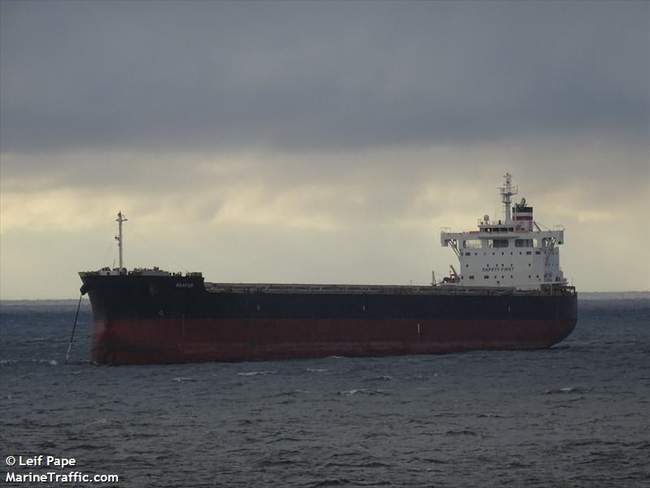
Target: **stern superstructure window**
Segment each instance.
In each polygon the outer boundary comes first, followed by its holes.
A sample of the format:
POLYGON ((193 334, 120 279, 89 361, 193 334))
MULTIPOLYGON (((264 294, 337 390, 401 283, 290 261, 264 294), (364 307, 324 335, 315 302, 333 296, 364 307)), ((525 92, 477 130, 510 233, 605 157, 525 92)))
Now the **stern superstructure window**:
POLYGON ((476 249, 481 248, 481 240, 479 239, 468 239, 463 241, 463 247, 467 249, 476 249))
POLYGON ((495 248, 507 248, 509 244, 509 243, 508 239, 493 239, 491 242, 491 246, 495 248))

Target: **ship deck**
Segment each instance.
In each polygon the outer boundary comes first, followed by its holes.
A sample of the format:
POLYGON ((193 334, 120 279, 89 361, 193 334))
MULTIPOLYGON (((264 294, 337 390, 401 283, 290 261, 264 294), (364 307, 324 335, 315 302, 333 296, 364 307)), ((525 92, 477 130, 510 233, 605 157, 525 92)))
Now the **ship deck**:
POLYGON ((511 295, 575 295, 575 288, 566 286, 544 286, 540 289, 526 290, 521 290, 510 287, 471 287, 452 285, 363 285, 341 284, 290 284, 268 283, 217 283, 205 282, 205 290, 211 293, 258 294, 319 294, 374 295, 479 295, 488 296, 511 295))

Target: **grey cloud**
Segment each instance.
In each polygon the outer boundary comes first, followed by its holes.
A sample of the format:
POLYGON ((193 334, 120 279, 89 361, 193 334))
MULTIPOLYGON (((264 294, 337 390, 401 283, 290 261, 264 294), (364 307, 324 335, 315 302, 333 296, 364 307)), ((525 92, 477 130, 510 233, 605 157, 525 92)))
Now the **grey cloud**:
POLYGON ((649 74, 648 4, 644 2, 470 3, 347 3, 325 2, 251 3, 193 2, 6 2, 2 3, 0 86, 1 147, 5 153, 122 149, 158 151, 228 151, 253 147, 287 151, 332 151, 394 145, 467 144, 517 137, 566 135, 597 131, 637 138, 647 137, 650 105, 648 94, 649 74))

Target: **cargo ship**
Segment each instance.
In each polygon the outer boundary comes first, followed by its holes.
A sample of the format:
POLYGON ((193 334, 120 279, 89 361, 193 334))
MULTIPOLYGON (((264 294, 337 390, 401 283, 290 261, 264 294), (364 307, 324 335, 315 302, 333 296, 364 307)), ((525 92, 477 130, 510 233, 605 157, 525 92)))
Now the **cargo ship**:
POLYGON ((149 364, 218 361, 234 361, 343 356, 375 356, 448 353, 474 350, 513 350, 549 348, 571 334, 577 322, 577 293, 564 277, 559 265, 559 245, 564 244, 564 229, 543 230, 533 219, 533 208, 524 199, 512 205, 512 196, 518 193, 511 181, 511 175, 506 173, 504 185, 499 188, 504 208, 503 218, 495 221, 486 216, 479 220, 477 230, 465 232, 441 232, 441 245, 452 249, 458 259, 458 270, 451 265, 449 276, 425 286, 383 285, 241 283, 206 283, 201 273, 171 273, 155 267, 127 270, 123 265, 123 214, 118 212, 119 267, 81 273, 81 294, 88 293, 92 307, 94 327, 91 359, 98 364, 149 364))

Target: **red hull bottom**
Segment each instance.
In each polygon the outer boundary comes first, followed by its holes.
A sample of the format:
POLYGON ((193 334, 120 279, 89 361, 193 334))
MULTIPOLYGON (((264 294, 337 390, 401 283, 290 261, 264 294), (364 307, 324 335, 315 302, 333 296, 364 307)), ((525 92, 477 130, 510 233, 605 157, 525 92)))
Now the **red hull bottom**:
POLYGON ((223 319, 132 319, 134 320, 96 321, 92 356, 94 361, 101 364, 150 364, 196 362, 261 360, 339 356, 380 356, 448 353, 475 350, 507 350, 548 348, 568 336, 575 326, 577 320, 425 320, 417 322, 409 319, 401 320, 313 319, 309 320, 223 319))

